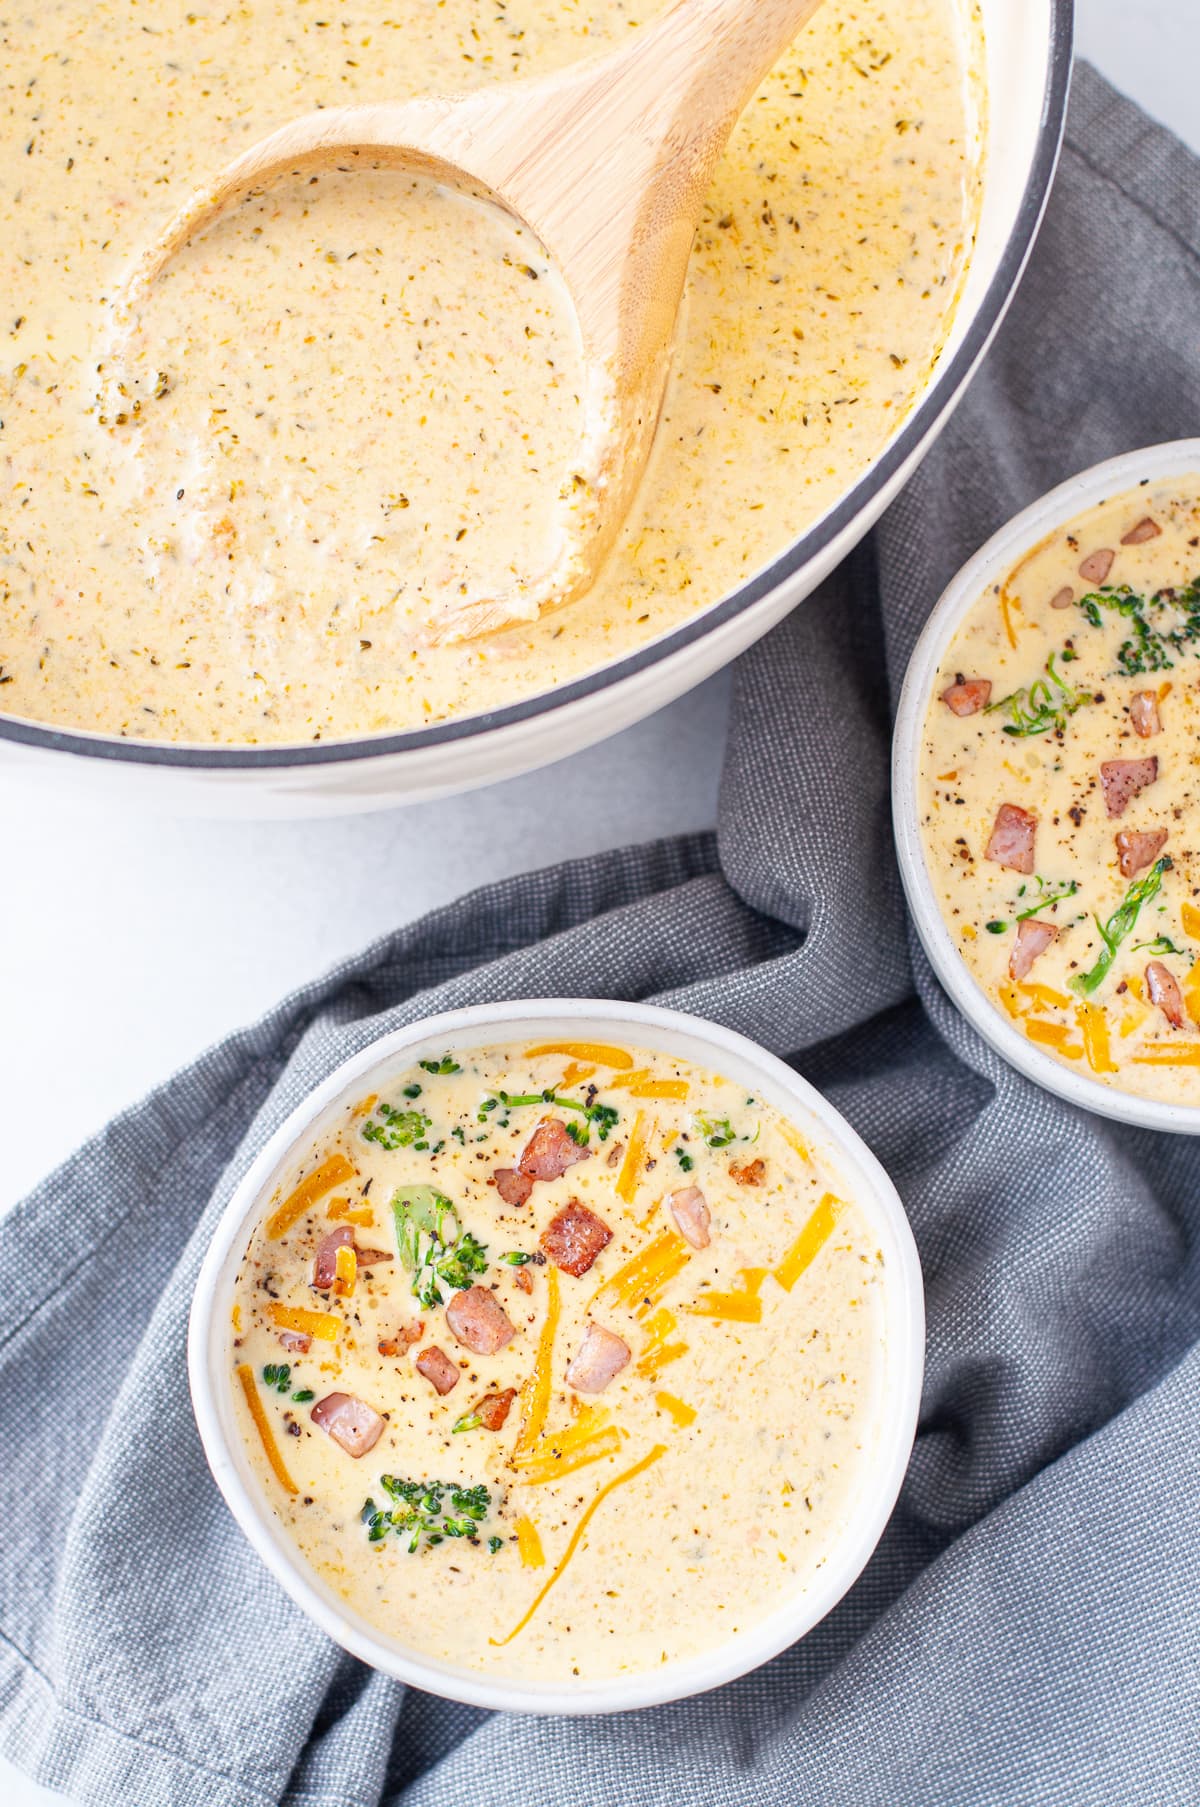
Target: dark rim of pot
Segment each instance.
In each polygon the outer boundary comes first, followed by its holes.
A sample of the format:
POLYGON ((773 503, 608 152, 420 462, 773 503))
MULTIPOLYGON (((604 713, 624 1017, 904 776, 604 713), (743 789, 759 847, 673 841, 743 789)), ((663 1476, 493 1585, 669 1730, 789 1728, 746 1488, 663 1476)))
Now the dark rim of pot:
POLYGON ((1029 256, 1047 201, 1064 131, 1072 56, 1074 0, 1050 0, 1049 52, 1037 147, 1013 229, 987 292, 958 350, 936 373, 931 389, 875 464, 827 514, 760 573, 721 600, 636 651, 608 663, 563 686, 496 709, 401 732, 321 743, 218 747, 160 744, 59 729, 0 715, 0 738, 38 749, 118 762, 204 770, 267 770, 369 760, 428 749, 486 735, 559 710, 615 686, 722 627, 787 582, 832 543, 887 485, 945 412, 968 378, 1003 316, 1029 256))

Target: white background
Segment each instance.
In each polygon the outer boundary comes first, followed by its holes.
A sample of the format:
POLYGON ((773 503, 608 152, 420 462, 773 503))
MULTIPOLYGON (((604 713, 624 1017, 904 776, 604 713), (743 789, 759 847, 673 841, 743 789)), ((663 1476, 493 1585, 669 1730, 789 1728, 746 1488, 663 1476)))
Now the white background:
MULTIPOLYGON (((238 824, 106 816, 48 792, 0 784, 0 1212, 95 1128, 233 1027, 254 1019, 286 992, 376 936, 471 887, 528 866, 714 823, 728 685, 720 677, 640 726, 549 771, 454 801, 337 822, 238 824), (545 804, 555 802, 553 845, 544 841, 545 804)), ((1200 6, 1190 0, 1078 0, 1078 48, 1118 85, 1200 150, 1195 74, 1200 67, 1200 6)), ((36 1807, 55 1798, 26 1783, 0 1760, 0 1798, 10 1807, 36 1807)))

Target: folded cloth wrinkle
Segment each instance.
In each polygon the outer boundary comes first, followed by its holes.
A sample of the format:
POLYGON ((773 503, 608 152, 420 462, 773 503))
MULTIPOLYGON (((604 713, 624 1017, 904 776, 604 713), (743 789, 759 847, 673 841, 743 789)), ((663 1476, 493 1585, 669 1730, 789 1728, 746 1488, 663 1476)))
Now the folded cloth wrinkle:
POLYGON ((1200 1760, 1195 1604, 1200 1588, 1200 1142, 1136 1132, 1072 1109, 1008 1068, 944 999, 905 921, 888 828, 889 723, 907 658, 941 586, 1012 512, 1084 464, 1138 444, 1195 433, 1200 414, 1200 165, 1085 66, 1077 74, 1063 162, 1041 237, 1004 329, 937 445, 860 552, 738 664, 717 832, 632 848, 494 884, 387 937, 204 1056, 83 1148, 0 1226, 0 1746, 44 1784, 103 1807, 502 1807, 1113 1807, 1193 1807, 1200 1760), (703 1698, 591 1723, 484 1714, 395 1685, 345 1656, 307 1623, 252 1556, 207 1475, 188 1403, 184 1350, 189 1297, 210 1228, 256 1150, 312 1086, 377 1034, 435 1010, 493 998, 576 993, 656 999, 734 1025, 792 1060, 846 1113, 894 1176, 913 1222, 926 1274, 930 1346, 920 1432, 897 1512, 859 1583, 817 1630, 763 1669, 703 1698))

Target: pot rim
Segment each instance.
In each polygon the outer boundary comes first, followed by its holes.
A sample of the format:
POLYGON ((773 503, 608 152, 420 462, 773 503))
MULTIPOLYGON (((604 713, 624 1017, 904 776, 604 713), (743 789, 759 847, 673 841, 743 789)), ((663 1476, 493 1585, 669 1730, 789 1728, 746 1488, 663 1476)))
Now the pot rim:
POLYGON ((1038 141, 1014 224, 987 290, 954 356, 938 366, 924 396, 878 458, 836 504, 772 562, 724 598, 635 651, 600 665, 570 682, 498 708, 398 732, 320 743, 255 746, 215 746, 134 741, 80 729, 64 729, 0 714, 0 742, 134 766, 157 766, 194 771, 271 771, 346 764, 426 751, 520 726, 583 701, 657 666, 733 621, 785 585, 845 533, 913 457, 965 385, 1000 322, 1029 256, 1049 195, 1064 130, 1073 50, 1074 0, 1049 0, 1048 52, 1038 141))

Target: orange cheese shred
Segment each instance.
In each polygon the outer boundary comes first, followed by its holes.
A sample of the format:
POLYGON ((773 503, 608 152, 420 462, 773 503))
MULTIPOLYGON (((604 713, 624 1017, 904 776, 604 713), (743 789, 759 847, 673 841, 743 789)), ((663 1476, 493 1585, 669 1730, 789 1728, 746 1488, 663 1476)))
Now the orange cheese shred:
POLYGON ((506 1636, 500 1639, 488 1638, 492 1647, 502 1647, 513 1641, 528 1624, 543 1601, 564 1572, 577 1550, 595 1513, 614 1490, 633 1481, 666 1453, 666 1445, 654 1445, 640 1461, 627 1470, 611 1479, 601 1487, 580 1517, 562 1556, 523 1616, 506 1636))
POLYGON ((561 1293, 558 1269, 549 1264, 546 1271, 547 1309, 540 1334, 533 1369, 520 1390, 521 1422, 514 1448, 514 1458, 535 1448, 543 1432, 551 1396, 553 1349, 561 1312, 561 1293))
POLYGON ((1022 983, 1017 987, 1022 996, 1038 1007, 1066 1009, 1071 1001, 1064 993, 1044 984, 1031 981, 1022 983))
POLYGON ((1200 1066, 1200 1041, 1183 1043, 1178 1046, 1163 1046, 1132 1057, 1135 1064, 1142 1064, 1154 1066, 1185 1067, 1200 1066))
POLYGON ((294 1223, 335 1187, 346 1183, 355 1177, 356 1170, 344 1154, 338 1152, 333 1154, 303 1179, 267 1220, 265 1228, 267 1236, 274 1239, 283 1236, 294 1223))
POLYGON ((597 1069, 594 1065, 583 1065, 573 1062, 564 1071, 561 1078, 560 1085, 566 1089, 593 1077, 597 1069))
POLYGON ((1193 1023, 1200 1028, 1200 960, 1191 969, 1183 984, 1185 1007, 1193 1023))
POLYGON ((642 1313, 648 1340, 635 1365, 635 1371, 644 1379, 655 1380, 661 1368, 687 1354, 688 1346, 685 1342, 672 1343, 668 1340, 678 1327, 675 1314, 665 1308, 660 1308, 648 1316, 642 1313))
POLYGON ((514 1463, 519 1480, 525 1484, 536 1485, 552 1482, 606 1457, 620 1453, 625 1434, 615 1426, 593 1431, 583 1437, 574 1437, 579 1426, 573 1426, 565 1432, 548 1435, 537 1454, 514 1463))
POLYGON ((268 1308, 268 1315, 276 1326, 329 1342, 335 1342, 341 1337, 342 1321, 334 1315, 307 1308, 290 1306, 273 1300, 268 1308))
POLYGON ((1185 900, 1182 905, 1181 912, 1181 921, 1184 932, 1192 939, 1200 940, 1200 908, 1190 900, 1185 900))
POLYGON ((615 1090, 630 1089, 636 1086, 649 1082, 653 1077, 651 1069, 643 1068, 624 1072, 610 1080, 606 1086, 606 1090, 615 1090))
POLYGON ((1061 1023, 1050 1022, 1040 1018, 1030 1018, 1025 1021, 1024 1030, 1028 1038, 1036 1044, 1046 1045, 1058 1048, 1068 1040, 1070 1033, 1069 1025, 1061 1023))
POLYGON ((780 1134, 789 1147, 808 1165, 813 1165, 813 1156, 809 1144, 796 1128, 789 1123, 781 1121, 778 1126, 780 1134))
POLYGON ((758 1294, 768 1269, 748 1268, 739 1271, 737 1289, 724 1292, 707 1290, 682 1308, 691 1315, 727 1321, 748 1322, 761 1322, 762 1304, 758 1294))
POLYGON ((656 1393, 655 1398, 657 1406, 668 1414, 680 1428, 686 1428, 696 1420, 697 1411, 674 1395, 664 1391, 656 1393))
POLYGON ((259 1435, 269 1464, 276 1478, 285 1491, 293 1495, 298 1494, 298 1488, 291 1478, 281 1456, 273 1431, 259 1396, 253 1370, 249 1364, 240 1363, 236 1370, 250 1413, 259 1435))
POLYGON ((790 1292, 797 1281, 812 1263, 832 1233, 844 1206, 843 1202, 830 1193, 826 1193, 820 1200, 794 1242, 774 1271, 775 1280, 785 1292, 790 1292))
POLYGON ((1103 1006, 1082 1001, 1075 1009, 1075 1018, 1082 1037, 1084 1051, 1090 1068, 1097 1073, 1115 1073, 1118 1069, 1116 1063, 1112 1060, 1107 1015, 1103 1006))
POLYGON ((545 1559, 542 1543, 536 1527, 532 1520, 522 1514, 516 1520, 516 1530, 519 1554, 523 1566, 530 1568, 544 1567, 545 1559))
POLYGON ((241 1309, 239 1304, 235 1303, 232 1308, 231 1313, 231 1322, 235 1335, 240 1335, 242 1326, 241 1323, 241 1309))
POLYGON ((636 1115, 629 1141, 616 1183, 616 1192, 626 1204, 631 1204, 641 1176, 649 1132, 645 1114, 640 1111, 636 1115))
POLYGON ((351 1114, 353 1118, 360 1118, 367 1115, 372 1109, 378 1100, 378 1094, 372 1093, 359 1101, 353 1108, 351 1114))
POLYGON ((656 1303, 673 1279, 680 1273, 690 1257, 688 1245, 671 1230, 661 1233, 605 1282, 594 1295, 593 1304, 601 1300, 630 1308, 647 1309, 656 1303))
POLYGON ((637 1099, 658 1099, 687 1100, 690 1089, 687 1081, 680 1079, 650 1079, 630 1087, 630 1097, 637 1099))
POLYGON ((1009 595, 1007 588, 1002 586, 999 595, 999 608, 1003 625, 1010 647, 1014 649, 1017 647, 1017 630, 1013 623, 1011 610, 1015 607, 1019 608, 1019 603, 1009 595))
POLYGON ((579 1062, 601 1065, 617 1070, 627 1070, 633 1067, 632 1057, 625 1049, 605 1044, 584 1041, 541 1044, 525 1049, 525 1057, 531 1059, 549 1055, 559 1055, 579 1062))
POLYGON ((356 1251, 352 1246, 342 1246, 335 1251, 335 1269, 333 1291, 337 1296, 348 1297, 353 1294, 357 1278, 358 1265, 356 1251))
POLYGON ((328 1218, 335 1221, 345 1221, 359 1227, 373 1227, 375 1222, 374 1213, 370 1206, 351 1207, 349 1199, 339 1197, 331 1200, 326 1209, 328 1218))

